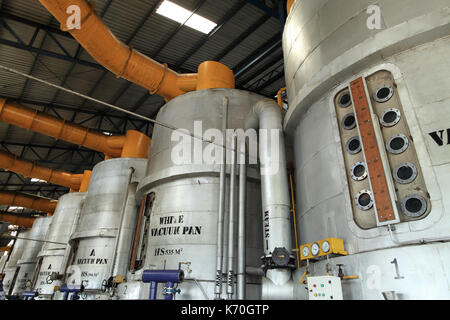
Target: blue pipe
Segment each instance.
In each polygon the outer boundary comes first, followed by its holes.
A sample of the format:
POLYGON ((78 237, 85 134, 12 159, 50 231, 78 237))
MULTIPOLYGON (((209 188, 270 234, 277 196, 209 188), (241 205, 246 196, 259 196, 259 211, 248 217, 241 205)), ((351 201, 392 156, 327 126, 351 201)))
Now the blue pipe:
POLYGON ((156 300, 157 298, 157 291, 158 283, 154 281, 151 281, 150 283, 150 287, 149 300, 156 300))
POLYGON ((166 285, 165 300, 173 300, 174 296, 174 291, 173 293, 174 287, 174 283, 170 282, 167 282, 166 285))
POLYGON ((146 283, 154 281, 154 282, 163 283, 169 282, 178 283, 182 282, 184 279, 184 272, 181 270, 145 270, 143 273, 142 277, 142 281, 146 283))
POLYGON ((68 300, 69 294, 72 293, 73 293, 71 300, 77 300, 79 299, 79 295, 78 294, 84 290, 84 287, 81 285, 71 285, 70 287, 66 285, 62 285, 59 291, 64 293, 63 298, 63 300, 68 300))
POLYGON ((173 300, 175 292, 174 288, 174 284, 181 283, 184 279, 184 274, 183 270, 177 269, 179 270, 144 270, 142 277, 142 281, 145 283, 150 283, 149 300, 157 300, 157 288, 159 283, 166 283, 166 288, 164 294, 166 300, 173 300))
POLYGON ((35 297, 39 295, 35 292, 31 291, 26 291, 22 293, 22 295, 24 298, 24 300, 34 300, 35 297))

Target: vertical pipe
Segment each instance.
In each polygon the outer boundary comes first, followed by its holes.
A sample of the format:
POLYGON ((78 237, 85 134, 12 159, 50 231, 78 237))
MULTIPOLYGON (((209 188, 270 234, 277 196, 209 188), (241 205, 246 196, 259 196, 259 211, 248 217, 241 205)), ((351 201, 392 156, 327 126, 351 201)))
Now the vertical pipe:
MULTIPOLYGON (((172 293, 170 294, 166 294, 165 296, 165 300, 173 300, 174 296, 174 294, 172 293)), ((174 283, 172 282, 167 282, 166 284, 166 288, 169 289, 173 289, 174 285, 174 283)))
POLYGON ((144 195, 141 200, 140 210, 139 212, 138 219, 135 231, 135 235, 132 249, 131 258, 129 266, 130 271, 135 269, 135 264, 137 251, 137 247, 140 237, 140 232, 143 215, 146 208, 147 200, 148 195, 144 195))
POLYGON ((246 155, 245 137, 244 140, 240 142, 239 167, 239 200, 238 223, 238 253, 237 276, 237 300, 245 300, 246 296, 246 188, 247 178, 246 155))
POLYGON ((115 267, 117 263, 116 261, 117 259, 117 250, 123 226, 124 217, 125 215, 126 207, 128 200, 129 188, 130 188, 132 176, 135 170, 133 167, 130 167, 129 170, 126 188, 122 205, 121 212, 121 217, 119 226, 116 238, 115 239, 114 245, 113 258, 109 274, 110 274, 110 277, 114 276, 115 267))
POLYGON ((233 135, 231 143, 231 157, 230 184, 229 211, 228 238, 228 261, 227 284, 227 291, 228 299, 231 300, 233 299, 234 289, 234 273, 235 251, 235 236, 234 232, 235 228, 235 210, 236 180, 236 145, 237 137, 233 135))
POLYGON ((289 175, 291 194, 292 209, 293 217, 293 223, 295 239, 296 247, 296 254, 297 268, 300 268, 300 254, 298 237, 296 221, 296 214, 295 203, 294 190, 293 177, 293 173, 291 172, 290 171, 289 175))
POLYGON ((216 255, 216 271, 215 294, 215 299, 221 299, 222 291, 222 274, 223 252, 223 237, 225 202, 225 193, 226 171, 226 135, 228 112, 228 98, 224 96, 223 101, 222 132, 223 136, 222 141, 222 157, 220 165, 219 190, 219 197, 218 220, 217 236, 216 255))
MULTIPOLYGON (((259 129, 259 154, 261 178, 261 186, 262 206, 265 223, 263 232, 265 241, 264 248, 266 257, 272 253, 277 248, 284 248, 289 254, 292 250, 291 230, 290 199, 288 177, 286 165, 286 159, 284 135, 283 130, 283 118, 281 110, 275 101, 268 99, 263 99, 253 106, 246 119, 245 129, 259 129)), ((274 268, 268 270, 266 277, 272 281, 276 286, 281 286, 287 283, 291 278, 291 270, 288 268, 274 268)), ((263 294, 265 285, 263 283, 263 294)))

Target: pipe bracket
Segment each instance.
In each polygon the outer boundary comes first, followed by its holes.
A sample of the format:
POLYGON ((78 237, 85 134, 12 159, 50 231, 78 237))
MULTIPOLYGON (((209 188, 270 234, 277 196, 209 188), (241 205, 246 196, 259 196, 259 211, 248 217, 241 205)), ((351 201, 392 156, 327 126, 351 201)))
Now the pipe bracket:
POLYGON ((161 79, 155 90, 151 91, 148 92, 152 95, 153 95, 158 92, 166 76, 168 70, 168 66, 167 63, 163 63, 164 69, 164 71, 161 79))
POLYGON ((134 51, 134 48, 131 46, 129 46, 129 54, 121 71, 121 72, 116 75, 116 78, 120 78, 125 72, 128 66, 129 62, 130 61, 134 51))

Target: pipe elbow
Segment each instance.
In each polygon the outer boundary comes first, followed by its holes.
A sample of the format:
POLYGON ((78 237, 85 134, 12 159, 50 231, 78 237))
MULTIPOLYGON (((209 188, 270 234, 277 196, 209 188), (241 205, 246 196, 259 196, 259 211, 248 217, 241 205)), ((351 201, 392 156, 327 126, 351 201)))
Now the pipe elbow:
POLYGON ((253 129, 257 130, 261 127, 270 128, 281 129, 282 123, 282 114, 280 109, 277 103, 273 99, 264 98, 253 105, 245 120, 245 129, 253 129), (269 117, 273 119, 273 121, 269 123, 263 119, 269 117))
POLYGON ((134 130, 129 130, 126 134, 124 144, 122 150, 121 157, 136 158, 147 158, 151 142, 151 139, 146 135, 138 131, 134 130))

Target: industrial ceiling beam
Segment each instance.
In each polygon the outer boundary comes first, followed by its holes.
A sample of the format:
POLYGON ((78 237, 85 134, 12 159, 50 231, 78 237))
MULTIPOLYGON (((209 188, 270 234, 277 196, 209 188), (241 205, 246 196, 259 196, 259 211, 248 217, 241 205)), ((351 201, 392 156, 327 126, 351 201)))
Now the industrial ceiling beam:
POLYGON ((270 16, 265 15, 259 19, 249 27, 244 32, 223 50, 217 55, 211 60, 217 61, 221 60, 238 46, 247 38, 270 19, 270 16))
POLYGON ((0 39, 0 44, 11 47, 36 53, 53 58, 70 62, 74 62, 78 64, 94 68, 100 70, 105 70, 105 68, 98 64, 83 60, 56 53, 52 51, 37 48, 24 44, 4 39, 0 39))
POLYGON ((270 78, 261 85, 254 90, 258 92, 261 91, 267 87, 274 83, 280 79, 284 77, 284 70, 280 71, 282 72, 276 73, 270 78))
POLYGON ((282 59, 283 61, 283 53, 280 53, 271 59, 266 63, 262 65, 258 68, 252 71, 251 75, 244 77, 240 78, 238 82, 240 86, 245 86, 245 84, 249 83, 254 77, 254 75, 260 75, 269 70, 276 64, 279 64, 282 59))
POLYGON ((243 75, 247 71, 254 66, 281 47, 282 41, 281 37, 281 33, 274 36, 270 39, 264 44, 253 52, 248 58, 238 64, 233 70, 236 78, 237 79, 243 75))
POLYGON ((258 0, 245 0, 249 3, 263 11, 267 14, 274 18, 279 19, 280 17, 280 16, 276 9, 270 7, 265 4, 264 1, 258 0))
POLYGON ((242 0, 237 3, 229 10, 226 13, 217 23, 217 25, 208 35, 204 35, 192 48, 175 63, 174 68, 176 69, 180 67, 187 61, 211 38, 229 21, 247 4, 247 0, 242 0))

